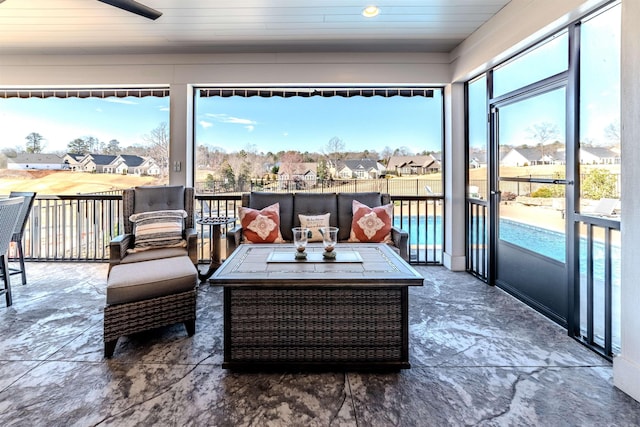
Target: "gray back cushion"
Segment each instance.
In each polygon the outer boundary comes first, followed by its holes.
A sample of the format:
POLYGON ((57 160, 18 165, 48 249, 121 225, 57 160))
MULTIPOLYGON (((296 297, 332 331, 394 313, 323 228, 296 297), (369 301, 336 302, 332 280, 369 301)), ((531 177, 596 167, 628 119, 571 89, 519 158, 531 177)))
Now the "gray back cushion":
POLYGON ((363 192, 361 193, 338 193, 338 225, 339 229, 338 236, 338 240, 346 240, 350 237, 352 218, 352 205, 354 199, 370 207, 380 206, 382 203, 382 198, 381 193, 375 192, 363 192))
POLYGON ((299 214, 306 215, 320 215, 330 213, 330 225, 336 227, 338 226, 338 207, 336 195, 335 193, 296 193, 294 197, 294 209, 295 215, 293 219, 294 227, 300 226, 299 214))
POLYGON ((135 187, 134 213, 164 210, 172 210, 185 209, 184 195, 184 186, 145 186, 135 187))
POLYGON ((280 217, 280 228, 283 239, 289 241, 293 240, 292 228, 293 226, 293 194, 289 193, 254 192, 249 194, 249 202, 248 207, 255 209, 262 209, 275 203, 279 203, 280 217))

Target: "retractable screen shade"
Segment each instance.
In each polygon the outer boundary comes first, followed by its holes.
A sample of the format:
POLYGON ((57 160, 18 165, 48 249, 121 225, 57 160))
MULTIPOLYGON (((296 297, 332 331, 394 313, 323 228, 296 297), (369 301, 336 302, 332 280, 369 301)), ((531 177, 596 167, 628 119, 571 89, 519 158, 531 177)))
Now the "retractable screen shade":
POLYGON ((81 89, 0 89, 0 98, 49 98, 53 97, 60 98, 70 98, 74 97, 81 98, 103 98, 116 97, 120 98, 131 97, 146 97, 150 96, 159 97, 165 97, 170 95, 170 88, 103 88, 81 89))
POLYGON ((419 88, 386 88, 382 87, 370 88, 292 88, 248 88, 205 88, 199 89, 199 93, 200 97, 231 97, 235 96, 246 97, 252 97, 256 96, 263 97, 310 97, 314 96, 331 97, 337 96, 342 97, 352 97, 356 96, 371 97, 375 96, 390 97, 396 96, 407 97, 421 96, 424 97, 433 97, 433 89, 419 88))

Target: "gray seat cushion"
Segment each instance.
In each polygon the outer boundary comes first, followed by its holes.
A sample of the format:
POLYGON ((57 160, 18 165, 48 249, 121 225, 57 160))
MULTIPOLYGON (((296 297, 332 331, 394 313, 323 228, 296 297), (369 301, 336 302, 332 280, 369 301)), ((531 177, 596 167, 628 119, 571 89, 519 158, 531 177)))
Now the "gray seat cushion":
POLYGON ((184 256, 188 256, 188 252, 187 248, 183 247, 174 247, 172 248, 163 248, 153 249, 145 251, 133 253, 130 253, 121 260, 120 264, 126 264, 165 258, 184 256))
POLYGON ((107 283, 106 298, 106 304, 119 304, 145 300, 163 296, 176 294, 192 290, 197 286, 197 271, 189 257, 184 256, 117 265, 110 270, 107 283))

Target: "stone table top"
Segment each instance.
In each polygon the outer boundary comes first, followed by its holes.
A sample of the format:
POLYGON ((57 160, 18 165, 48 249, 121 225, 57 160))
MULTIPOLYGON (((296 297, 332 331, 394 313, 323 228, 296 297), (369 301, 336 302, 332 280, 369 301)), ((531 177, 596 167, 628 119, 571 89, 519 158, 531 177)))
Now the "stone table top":
POLYGON ((300 286, 311 285, 340 286, 356 284, 391 286, 422 286, 424 278, 392 249, 387 244, 349 243, 339 243, 335 249, 337 256, 335 260, 324 260, 321 255, 324 249, 321 244, 310 244, 307 248, 308 258, 304 260, 295 260, 295 247, 291 244, 244 244, 239 246, 214 274, 210 280, 212 284, 219 285, 294 284, 300 286), (286 262, 289 255, 290 261, 286 262))

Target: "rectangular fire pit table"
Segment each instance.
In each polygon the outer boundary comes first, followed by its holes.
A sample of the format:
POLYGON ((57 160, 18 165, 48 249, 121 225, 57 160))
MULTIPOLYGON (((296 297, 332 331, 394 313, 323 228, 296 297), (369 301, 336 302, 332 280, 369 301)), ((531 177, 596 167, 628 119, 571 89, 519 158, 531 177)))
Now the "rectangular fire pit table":
POLYGON ((301 261, 295 261, 293 245, 284 244, 244 244, 239 246, 213 275, 210 282, 224 287, 224 354, 223 369, 255 369, 278 368, 295 369, 318 368, 357 369, 410 369, 408 354, 408 286, 423 286, 423 277, 385 244, 339 244, 336 248, 336 260, 323 260, 321 245, 312 244, 307 247, 308 259, 301 261))

